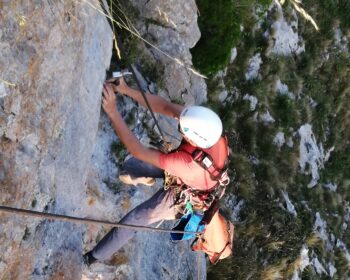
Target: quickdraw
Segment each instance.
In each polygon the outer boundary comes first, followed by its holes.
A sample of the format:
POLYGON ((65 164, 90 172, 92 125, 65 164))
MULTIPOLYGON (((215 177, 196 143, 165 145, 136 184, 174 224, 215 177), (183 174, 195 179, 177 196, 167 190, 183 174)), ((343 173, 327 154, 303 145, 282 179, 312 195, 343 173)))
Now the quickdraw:
POLYGON ((194 210, 193 209, 193 204, 192 206, 193 201, 191 200, 192 196, 189 189, 184 189, 180 194, 180 201, 183 201, 183 203, 185 206, 183 213, 184 215, 193 214, 194 210))

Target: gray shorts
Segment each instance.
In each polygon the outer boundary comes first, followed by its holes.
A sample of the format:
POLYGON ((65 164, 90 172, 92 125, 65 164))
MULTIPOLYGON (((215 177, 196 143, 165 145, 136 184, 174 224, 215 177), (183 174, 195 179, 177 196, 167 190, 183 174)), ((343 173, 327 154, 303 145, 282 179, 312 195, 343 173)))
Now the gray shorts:
MULTIPOLYGON (((125 224, 146 226, 164 220, 175 220, 177 212, 174 206, 174 199, 171 191, 166 191, 161 189, 149 199, 135 208, 121 219, 120 223, 125 224)), ((136 234, 136 231, 122 228, 113 228, 96 246, 93 250, 92 253, 95 258, 99 260, 104 260, 108 259, 116 252, 130 239, 136 234)))
MULTIPOLYGON (((166 191, 162 188, 149 199, 135 208, 120 220, 120 223, 132 225, 145 226, 164 220, 172 220, 176 218, 177 211, 174 206, 174 198, 172 192, 168 190, 166 191)), ((136 234, 136 231, 122 228, 113 228, 95 247, 92 251, 92 255, 99 260, 104 260, 108 259, 116 252, 130 239, 136 234)), ((132 157, 124 163, 122 174, 128 174, 134 177, 143 177, 164 178, 164 171, 150 164, 144 162, 132 157)))

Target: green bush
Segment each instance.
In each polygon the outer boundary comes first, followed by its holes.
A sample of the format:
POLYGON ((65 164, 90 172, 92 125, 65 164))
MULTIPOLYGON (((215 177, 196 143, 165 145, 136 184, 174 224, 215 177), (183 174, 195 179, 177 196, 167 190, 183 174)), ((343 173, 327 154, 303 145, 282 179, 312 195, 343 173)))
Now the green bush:
POLYGON ((204 0, 198 0, 197 3, 200 15, 198 19, 199 27, 201 31, 201 38, 195 47, 192 49, 193 61, 194 66, 200 70, 203 74, 209 74, 214 73, 226 66, 229 61, 231 50, 239 38, 240 34, 239 23, 240 22, 238 14, 234 7, 232 0, 220 0, 216 1, 204 0))
POLYGON ((295 115, 295 109, 294 100, 291 100, 287 95, 283 95, 279 94, 280 95, 277 95, 274 101, 273 108, 275 113, 277 124, 278 124, 285 128, 293 127, 295 123, 296 118, 295 115))

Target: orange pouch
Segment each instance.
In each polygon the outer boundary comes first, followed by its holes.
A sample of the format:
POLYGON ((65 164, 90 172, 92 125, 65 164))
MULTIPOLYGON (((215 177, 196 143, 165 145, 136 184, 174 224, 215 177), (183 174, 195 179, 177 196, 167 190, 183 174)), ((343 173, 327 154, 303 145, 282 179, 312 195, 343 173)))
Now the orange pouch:
POLYGON ((234 231, 234 226, 231 222, 227 220, 217 211, 208 225, 205 226, 204 232, 200 237, 195 240, 191 247, 193 251, 204 251, 208 255, 209 259, 212 264, 217 264, 218 260, 226 258, 232 255, 232 251, 234 231))

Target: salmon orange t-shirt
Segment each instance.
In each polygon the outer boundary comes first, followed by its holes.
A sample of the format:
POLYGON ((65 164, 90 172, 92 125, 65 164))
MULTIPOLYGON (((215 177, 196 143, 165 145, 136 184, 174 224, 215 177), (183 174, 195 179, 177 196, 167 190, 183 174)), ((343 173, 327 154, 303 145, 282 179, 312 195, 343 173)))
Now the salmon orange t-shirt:
MULTIPOLYGON (((206 170, 193 160, 191 155, 194 150, 199 149, 184 141, 176 151, 166 154, 161 154, 159 159, 160 163, 160 167, 170 174, 179 178, 183 183, 196 189, 205 191, 211 189, 217 184, 217 180, 212 180, 210 174, 206 170)), ((221 137, 215 145, 208 149, 201 149, 211 156, 216 166, 220 169, 222 169, 228 156, 228 146, 225 138, 221 137)))

